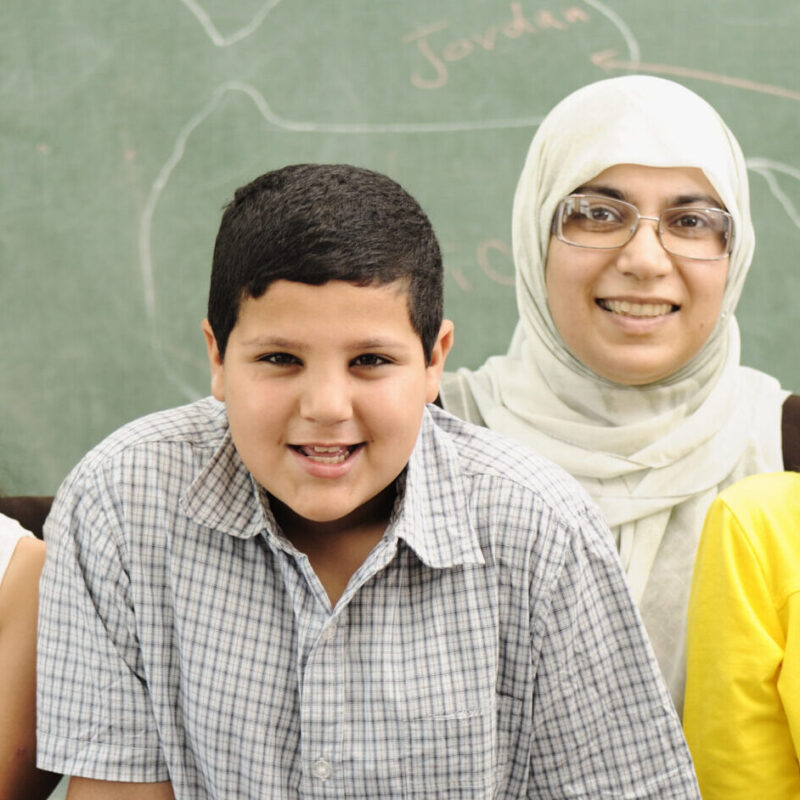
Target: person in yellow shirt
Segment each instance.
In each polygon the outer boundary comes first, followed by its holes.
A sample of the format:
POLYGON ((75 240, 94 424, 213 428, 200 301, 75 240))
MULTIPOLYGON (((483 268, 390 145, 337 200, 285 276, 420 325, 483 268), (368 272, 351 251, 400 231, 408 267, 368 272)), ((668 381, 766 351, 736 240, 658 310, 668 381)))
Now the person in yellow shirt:
POLYGON ((684 726, 704 800, 787 800, 800 798, 800 540, 800 473, 775 473, 749 477, 725 489, 709 507, 695 564, 688 614, 687 653, 687 681, 684 711, 684 726))

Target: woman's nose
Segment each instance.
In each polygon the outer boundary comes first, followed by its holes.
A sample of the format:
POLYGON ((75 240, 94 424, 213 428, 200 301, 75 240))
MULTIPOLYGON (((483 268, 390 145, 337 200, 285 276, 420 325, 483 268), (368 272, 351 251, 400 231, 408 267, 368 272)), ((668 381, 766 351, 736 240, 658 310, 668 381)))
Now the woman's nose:
POLYGON ((616 264, 618 270, 625 274, 631 275, 641 280, 647 280, 668 274, 673 268, 672 258, 662 245, 658 232, 658 218, 648 217, 641 217, 636 231, 628 243, 621 248, 616 264))

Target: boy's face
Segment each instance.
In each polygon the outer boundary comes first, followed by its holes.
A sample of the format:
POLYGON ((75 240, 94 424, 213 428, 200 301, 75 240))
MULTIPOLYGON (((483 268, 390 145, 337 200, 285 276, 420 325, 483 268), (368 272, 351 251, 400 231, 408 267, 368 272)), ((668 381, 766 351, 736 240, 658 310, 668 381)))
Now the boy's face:
POLYGON ((279 279, 260 298, 243 300, 222 362, 208 321, 202 323, 209 352, 212 394, 226 405, 233 441, 250 472, 267 491, 301 517, 314 522, 332 522, 354 512, 390 485, 405 467, 416 440, 425 403, 436 399, 444 361, 452 342, 452 323, 444 321, 430 363, 426 365, 421 340, 410 323, 406 282, 360 287, 339 280, 316 286, 279 279))

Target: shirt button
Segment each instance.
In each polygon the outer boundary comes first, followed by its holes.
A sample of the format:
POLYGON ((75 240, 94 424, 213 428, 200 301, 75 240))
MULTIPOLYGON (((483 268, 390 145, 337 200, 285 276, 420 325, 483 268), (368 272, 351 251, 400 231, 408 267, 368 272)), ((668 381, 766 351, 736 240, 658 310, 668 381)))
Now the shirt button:
POLYGON ((322 781, 324 781, 330 778, 332 774, 332 768, 329 762, 323 758, 317 758, 312 765, 312 772, 315 777, 322 781))
POLYGON ((324 628, 321 634, 321 639, 323 642, 327 642, 334 638, 338 630, 338 626, 336 622, 332 621, 324 628))

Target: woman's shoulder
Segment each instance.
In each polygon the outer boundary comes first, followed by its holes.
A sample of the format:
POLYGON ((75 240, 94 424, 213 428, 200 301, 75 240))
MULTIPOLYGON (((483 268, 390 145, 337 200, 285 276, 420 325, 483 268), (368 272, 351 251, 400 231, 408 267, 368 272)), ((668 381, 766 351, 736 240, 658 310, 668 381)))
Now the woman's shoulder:
POLYGON ((800 471, 800 395, 791 394, 785 401, 782 410, 782 423, 781 427, 784 469, 788 471, 800 471))
POLYGON ((441 379, 437 403, 450 413, 468 422, 485 427, 486 425, 467 380, 462 372, 444 372, 441 379))

